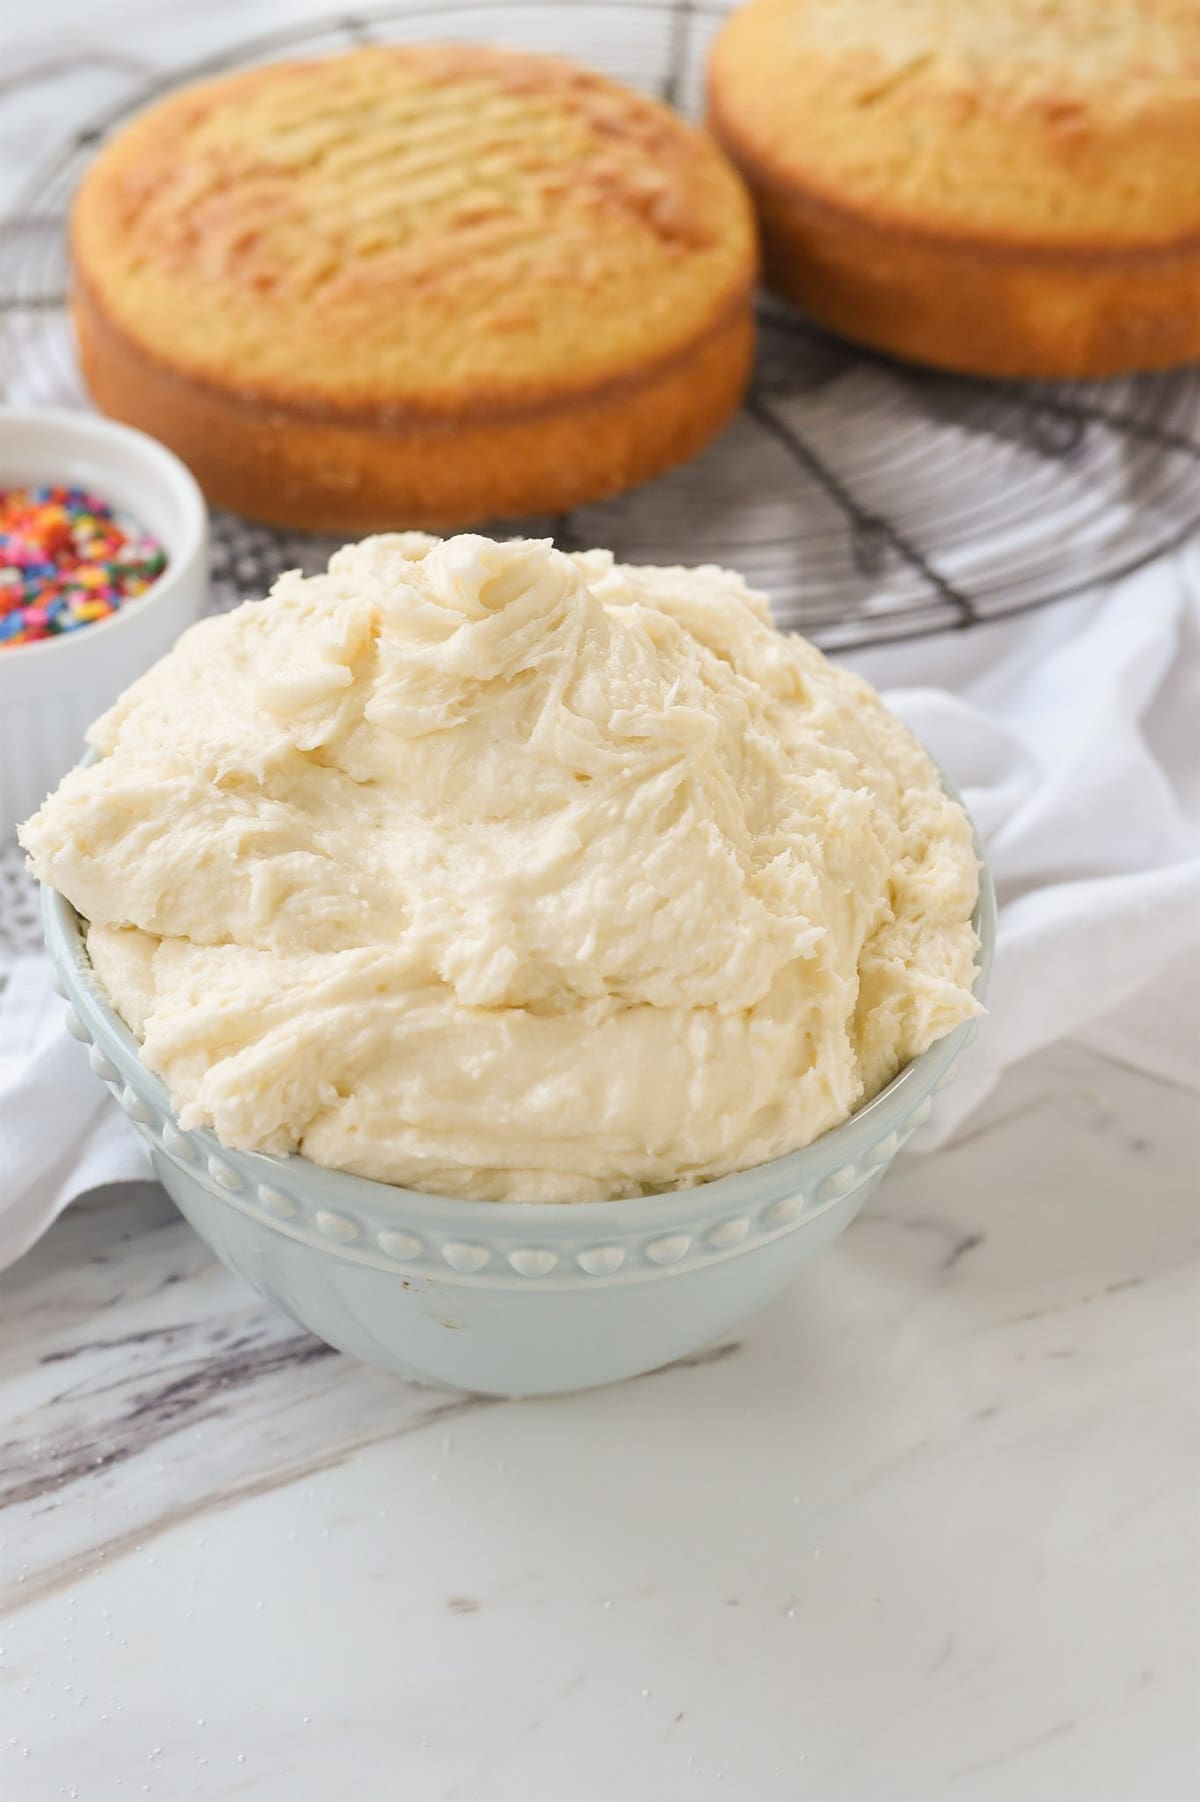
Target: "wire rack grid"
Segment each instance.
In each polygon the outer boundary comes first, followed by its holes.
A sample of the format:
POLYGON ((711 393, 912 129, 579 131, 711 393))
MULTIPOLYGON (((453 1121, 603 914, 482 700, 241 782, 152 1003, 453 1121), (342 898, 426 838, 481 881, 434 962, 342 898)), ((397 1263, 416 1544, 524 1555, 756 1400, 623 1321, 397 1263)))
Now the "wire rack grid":
MULTIPOLYGON (((550 534, 567 547, 602 543, 632 562, 729 564, 770 595, 780 623, 806 632, 829 651, 847 651, 1008 616, 1072 595, 1140 566, 1183 539, 1200 519, 1200 373, 1195 369, 1096 384, 987 383, 916 369, 838 341, 770 299, 761 301, 757 367, 744 407, 721 438, 695 462, 625 496, 548 519, 496 522, 497 529, 550 534)), ((719 0, 442 0, 437 6, 413 1, 283 27, 164 74, 130 73, 118 98, 56 148, 25 184, 0 232, 0 341, 8 400, 32 404, 85 405, 67 317, 66 214, 79 177, 96 148, 142 106, 177 85, 282 56, 312 56, 353 45, 434 37, 477 39, 569 55, 696 114, 701 110, 707 48, 728 7, 719 0)), ((214 605, 221 607, 266 589, 284 567, 322 567, 333 542, 220 515, 213 522, 214 605)))

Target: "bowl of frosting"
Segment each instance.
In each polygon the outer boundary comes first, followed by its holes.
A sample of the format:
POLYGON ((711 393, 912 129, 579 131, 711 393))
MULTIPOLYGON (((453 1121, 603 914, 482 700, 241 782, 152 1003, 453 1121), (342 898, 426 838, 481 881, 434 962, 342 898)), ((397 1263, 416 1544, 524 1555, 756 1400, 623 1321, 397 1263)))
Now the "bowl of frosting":
POLYGON ((619 566, 605 551, 562 553, 545 541, 392 534, 344 548, 320 576, 284 575, 268 599, 196 625, 91 728, 92 760, 70 772, 20 834, 44 889, 46 934, 69 1005, 68 1024, 150 1145, 157 1173, 186 1215, 228 1264, 329 1343, 415 1379, 504 1395, 582 1388, 647 1370, 706 1345, 775 1294, 852 1219, 907 1136, 923 1122, 975 1026, 991 945, 994 903, 968 818, 921 747, 867 684, 772 625, 766 602, 730 571, 619 566))

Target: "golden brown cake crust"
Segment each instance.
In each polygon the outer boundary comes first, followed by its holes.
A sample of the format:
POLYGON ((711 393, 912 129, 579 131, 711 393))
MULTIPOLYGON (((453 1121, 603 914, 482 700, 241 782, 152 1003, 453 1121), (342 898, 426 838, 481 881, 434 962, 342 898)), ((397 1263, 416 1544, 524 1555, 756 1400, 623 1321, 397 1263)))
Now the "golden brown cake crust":
POLYGON ((758 208, 768 282, 835 330, 905 356, 982 375, 1084 376, 1171 365, 1200 355, 1200 6, 1184 0, 1044 0, 916 0, 882 11, 867 0, 754 0, 723 28, 710 65, 709 122, 750 185, 758 208))
POLYGON ((324 418, 245 400, 195 382, 148 358, 88 304, 86 291, 76 288, 74 315, 85 378, 99 407, 170 444, 191 468, 213 504, 277 525, 316 531, 359 533, 413 526, 442 530, 479 520, 560 511, 619 492, 697 454, 738 406, 749 375, 754 338, 750 311, 739 305, 703 342, 662 366, 563 405, 546 404, 503 416, 374 424, 332 412, 324 418))
POLYGON ((363 49, 320 63, 274 65, 180 92, 139 117, 101 153, 82 185, 73 214, 74 312, 86 379, 103 409, 157 434, 187 458, 212 498, 259 518, 329 528, 462 523, 504 513, 553 511, 642 480, 699 449, 736 406, 749 369, 755 226, 743 186, 712 142, 655 103, 560 61, 467 45, 363 49))

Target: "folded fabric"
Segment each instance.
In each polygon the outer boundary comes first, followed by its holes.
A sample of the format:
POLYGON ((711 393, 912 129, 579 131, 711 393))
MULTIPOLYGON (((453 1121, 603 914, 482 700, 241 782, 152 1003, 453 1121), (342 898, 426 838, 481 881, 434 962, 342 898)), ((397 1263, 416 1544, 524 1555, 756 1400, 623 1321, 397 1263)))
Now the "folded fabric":
POLYGON ((64 1005, 52 991, 49 959, 40 955, 21 958, 9 971, 0 1004, 0 1269, 22 1256, 71 1200, 87 1191, 115 1181, 153 1175, 142 1142, 89 1067, 85 1048, 68 1035, 63 1025, 64 1005))
POLYGON ((1200 693, 1200 550, 1192 546, 1093 598, 1057 604, 1025 619, 865 655, 857 660, 958 786, 984 840, 1000 903, 998 944, 986 1022, 979 1043, 913 1148, 928 1149, 949 1139, 1009 1065, 1045 1044, 1067 1036, 1175 1081, 1200 1086, 1200 693))

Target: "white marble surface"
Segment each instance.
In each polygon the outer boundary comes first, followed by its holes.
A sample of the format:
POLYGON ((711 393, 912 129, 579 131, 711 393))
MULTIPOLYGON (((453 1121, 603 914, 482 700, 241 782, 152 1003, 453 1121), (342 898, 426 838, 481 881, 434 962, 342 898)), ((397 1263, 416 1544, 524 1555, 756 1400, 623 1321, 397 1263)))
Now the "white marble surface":
MULTIPOLYGON (((1200 1795, 1197 1098, 1064 1048, 1015 1073, 962 1144, 932 1160, 902 1160, 865 1217, 786 1299, 700 1361, 594 1395, 518 1405, 442 1396, 375 1377, 298 1333, 219 1268, 155 1188, 109 1193, 73 1211, 0 1284, 0 1800, 27 1802, 253 1798, 255 1802, 720 1802, 1187 1802, 1200 1795)), ((69 121, 113 99, 129 80, 230 39, 330 10, 326 0, 45 1, 0 9, 0 206, 69 121)))
POLYGON ((788 1297, 706 1358, 608 1391, 547 1402, 500 1403, 413 1389, 368 1373, 299 1334, 219 1268, 155 1189, 114 1194, 73 1211, 0 1286, 0 1795, 8 1802, 255 1797, 255 1802, 485 1802, 720 1802, 1181 1802, 1200 1793, 1200 1545, 1197 1538, 1196 1098, 1064 1047, 1014 1074, 965 1143, 932 1159, 904 1159, 867 1214, 788 1297))

